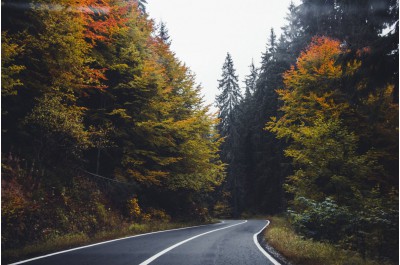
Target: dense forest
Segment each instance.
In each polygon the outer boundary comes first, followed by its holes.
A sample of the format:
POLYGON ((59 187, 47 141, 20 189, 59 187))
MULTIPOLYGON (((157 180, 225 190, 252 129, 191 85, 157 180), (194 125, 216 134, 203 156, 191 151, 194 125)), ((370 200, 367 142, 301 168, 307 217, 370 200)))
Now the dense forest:
POLYGON ((216 104, 220 110, 218 131, 225 139, 221 147, 221 160, 227 164, 227 176, 222 186, 221 197, 228 201, 233 215, 266 213, 271 214, 286 212, 297 230, 304 235, 318 240, 329 241, 349 249, 356 249, 365 256, 382 257, 398 260, 398 79, 398 1, 358 1, 336 0, 329 1, 303 0, 299 6, 290 5, 281 36, 277 37, 273 29, 269 32, 266 49, 261 58, 261 65, 258 70, 251 63, 249 74, 244 78, 245 91, 242 95, 231 54, 227 54, 223 67, 216 104))
POLYGON ((213 201, 211 195, 224 178, 224 167, 219 158, 218 151, 221 140, 215 128, 217 118, 207 114, 210 108, 203 105, 199 87, 194 83, 194 74, 171 52, 168 31, 164 24, 154 25, 145 12, 145 1, 50 0, 18 1, 2 1, 2 242, 2 249, 18 247, 30 242, 40 241, 53 236, 74 232, 92 234, 103 229, 118 228, 125 219, 131 222, 171 218, 208 220, 213 201))
POLYGON ((260 214, 285 214, 302 235, 361 252, 365 256, 398 261, 398 187, 399 183, 398 140, 399 61, 398 56, 398 0, 304 0, 297 6, 291 3, 280 37, 272 30, 263 33, 268 39, 259 69, 252 62, 247 76, 239 82, 232 55, 228 53, 223 66, 215 104, 219 111, 216 115, 210 114, 210 106, 205 106, 193 73, 171 50, 171 41, 165 23, 157 24, 147 16, 145 0, 4 0, 2 5, 1 56, 2 137, 1 190, 2 250, 17 248, 63 234, 80 233, 92 235, 101 230, 112 229, 125 222, 138 223, 153 220, 208 220, 212 217, 235 217, 260 214))

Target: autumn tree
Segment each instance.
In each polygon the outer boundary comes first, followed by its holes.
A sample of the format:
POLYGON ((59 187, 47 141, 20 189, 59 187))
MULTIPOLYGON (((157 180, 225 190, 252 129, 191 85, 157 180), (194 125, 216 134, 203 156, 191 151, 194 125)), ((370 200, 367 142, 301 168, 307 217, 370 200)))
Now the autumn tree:
POLYGON ((178 217, 206 220, 210 217, 208 209, 212 207, 211 193, 224 179, 224 167, 219 156, 221 138, 216 130, 217 118, 210 114, 201 97, 201 88, 196 85, 193 73, 171 51, 164 27, 163 36, 157 36, 156 28, 145 12, 145 1, 93 0, 71 1, 33 0, 20 5, 8 0, 1 4, 5 11, 2 21, 2 136, 6 143, 2 145, 2 173, 2 186, 6 211, 2 211, 2 221, 7 229, 5 248, 44 239, 43 229, 92 234, 101 229, 108 229, 117 222, 123 223, 122 216, 129 215, 128 203, 134 196, 143 210, 139 215, 149 209, 178 217), (103 216, 112 216, 108 222, 103 216), (14 206, 19 213, 11 211, 14 206))
MULTIPOLYGON (((304 203, 304 199, 316 202, 322 202, 328 197, 342 207, 348 207, 354 211, 353 219, 362 218, 363 212, 369 209, 368 199, 373 197, 376 189, 388 192, 397 186, 389 184, 384 180, 385 172, 382 162, 384 145, 379 146, 371 146, 367 149, 360 147, 360 135, 358 130, 353 128, 354 123, 360 126, 365 122, 361 116, 364 108, 369 108, 369 102, 378 96, 385 103, 389 94, 393 93, 393 86, 389 85, 383 94, 370 94, 361 104, 357 105, 350 101, 346 94, 346 80, 356 74, 362 63, 359 59, 348 62, 344 68, 338 59, 349 51, 342 48, 340 41, 323 37, 315 37, 309 46, 298 59, 295 65, 283 75, 285 88, 276 90, 284 104, 281 108, 283 116, 279 118, 274 118, 268 123, 267 128, 277 134, 277 138, 284 138, 290 141, 289 147, 285 149, 285 155, 292 158, 295 169, 294 174, 290 176, 286 184, 286 190, 294 196, 292 203, 293 209, 301 214, 305 215, 309 209, 304 203)), ((384 111, 377 111, 389 119, 393 118, 396 107, 393 105, 384 111)), ((348 232, 342 230, 342 237, 348 236, 348 232)), ((389 211, 384 206, 380 205, 382 211, 389 211)), ((319 236, 323 236, 325 231, 319 231, 319 236)), ((387 222, 395 222, 390 217, 387 222)), ((341 226, 338 218, 336 225, 341 226)), ((361 88, 364 84, 356 84, 361 88)), ((347 225, 351 222, 349 218, 347 225)))
MULTIPOLYGON (((105 49, 107 55, 105 63, 109 68, 105 71, 107 90, 94 92, 90 96, 94 101, 87 102, 92 106, 90 118, 93 122, 110 124, 114 131, 108 135, 113 145, 103 149, 104 155, 112 156, 112 162, 104 165, 101 173, 114 176, 119 180, 133 183, 143 198, 150 202, 172 210, 181 207, 191 207, 192 200, 199 192, 209 192, 219 185, 223 178, 222 167, 217 155, 220 143, 218 135, 213 128, 216 119, 209 116, 200 96, 200 88, 195 85, 194 78, 189 69, 178 60, 170 49, 168 41, 161 36, 153 35, 155 27, 134 4, 122 19, 127 24, 114 34, 114 42, 104 42, 99 48, 105 49), (179 199, 183 203, 174 207, 174 202, 181 193, 170 193, 174 191, 180 191, 188 196, 179 199)), ((183 214, 183 210, 179 210, 179 214, 183 214)), ((92 157, 96 156, 92 151, 92 157)))

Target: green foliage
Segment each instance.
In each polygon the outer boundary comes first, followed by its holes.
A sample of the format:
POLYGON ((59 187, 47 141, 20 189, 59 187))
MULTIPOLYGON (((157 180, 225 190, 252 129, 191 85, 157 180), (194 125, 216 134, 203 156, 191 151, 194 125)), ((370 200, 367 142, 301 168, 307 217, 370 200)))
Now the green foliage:
POLYGON ((307 238, 295 231, 294 227, 290 224, 286 218, 274 216, 275 217, 267 218, 272 221, 265 233, 265 238, 270 245, 292 263, 308 265, 317 264, 330 264, 335 265, 350 264, 354 265, 358 264, 363 265, 388 264, 397 264, 380 259, 374 260, 365 258, 355 251, 341 248, 334 244, 326 242, 321 242, 307 238))
POLYGON ((238 117, 239 111, 239 105, 242 100, 241 92, 238 83, 238 77, 235 73, 235 69, 231 55, 228 52, 222 68, 222 73, 218 87, 220 93, 216 98, 216 105, 219 110, 218 116, 219 122, 217 126, 218 132, 224 139, 224 140, 221 146, 221 161, 226 164, 226 181, 224 184, 222 193, 227 192, 231 193, 231 203, 234 216, 238 216, 242 208, 243 188, 243 177, 237 167, 236 161, 240 160, 240 154, 238 148, 240 136, 240 123, 238 117))
POLYGON ((354 222, 354 217, 348 207, 337 205, 335 201, 329 197, 321 202, 314 201, 303 197, 298 197, 295 201, 296 208, 302 209, 301 213, 291 212, 291 216, 293 219, 294 226, 305 235, 321 241, 324 240, 335 242, 340 241, 343 234, 349 234, 353 231, 351 226, 354 222))
POLYGON ((2 108, 2 136, 6 144, 2 145, 2 154, 10 154, 10 159, 2 160, 2 200, 3 249, 22 246, 28 243, 45 241, 71 233, 82 232, 91 236, 99 231, 107 231, 125 220, 169 222, 174 217, 187 216, 207 220, 210 200, 204 200, 224 179, 224 167, 218 155, 221 139, 215 129, 216 119, 203 104, 200 90, 191 71, 179 61, 170 48, 165 24, 157 38, 154 25, 145 12, 146 1, 82 0, 36 0, 28 1, 26 9, 21 9, 10 0, 1 4, 5 8, 2 27, 2 95, 4 104, 2 108), (131 194, 136 194, 141 202, 132 200, 131 194))
POLYGON ((354 211, 348 206, 339 206, 332 198, 327 198, 321 202, 314 201, 303 197, 299 197, 295 199, 294 204, 298 211, 289 211, 294 227, 302 234, 316 239, 322 241, 332 242, 343 246, 350 249, 354 249, 360 251, 363 255, 372 257, 377 256, 391 257, 392 261, 396 259, 396 247, 397 237, 392 233, 396 233, 398 222, 398 209, 396 208, 398 201, 397 195, 392 193, 389 200, 383 200, 379 194, 379 188, 375 188, 369 198, 360 205, 358 211, 354 211))
POLYGON ((68 104, 68 100, 63 99, 61 95, 56 94, 46 95, 44 97, 39 99, 37 104, 30 114, 26 117, 25 122, 26 125, 32 128, 31 133, 37 133, 36 137, 44 140, 42 141, 53 141, 50 143, 40 143, 49 148, 54 148, 54 145, 61 145, 64 150, 66 146, 65 142, 69 140, 73 148, 79 149, 79 147, 84 148, 89 145, 88 132, 86 131, 82 122, 83 118, 83 112, 84 108, 76 106, 71 106, 68 104))
MULTIPOLYGON (((369 94, 368 99, 356 106, 343 94, 343 80, 351 78, 361 66, 360 62, 355 60, 348 63, 345 69, 338 62, 339 55, 347 52, 339 49, 339 42, 326 38, 314 38, 310 46, 298 59, 297 64, 284 74, 285 89, 277 90, 283 104, 282 108, 283 116, 278 119, 274 118, 267 124, 267 128, 279 137, 288 139, 291 143, 285 150, 285 155, 292 159, 295 170, 293 175, 288 177, 285 188, 295 198, 291 203, 294 213, 294 222, 297 228, 308 236, 321 240, 326 240, 347 246, 369 256, 379 255, 396 259, 394 255, 385 249, 398 244, 394 238, 390 242, 382 240, 381 236, 391 232, 398 223, 398 212, 393 208, 385 207, 379 199, 384 200, 394 207, 396 197, 384 195, 384 190, 396 192, 397 188, 381 178, 387 174, 383 161, 391 156, 383 151, 387 148, 383 145, 365 145, 365 135, 358 130, 351 130, 350 126, 356 120, 361 128, 364 121, 360 116, 375 98, 375 94, 369 94), (376 240, 365 241, 367 234, 376 240)), ((377 112, 389 118, 393 115, 390 108, 377 112)), ((381 92, 380 97, 383 103, 386 94, 381 92)))
POLYGON ((14 64, 15 60, 17 56, 24 52, 24 48, 23 45, 16 43, 17 37, 14 38, 5 32, 2 31, 1 41, 1 52, 2 50, 1 59, 1 75, 2 91, 1 93, 2 97, 12 95, 17 95, 17 87, 24 85, 21 81, 17 76, 21 71, 25 70, 26 67, 22 65, 18 65, 14 64))

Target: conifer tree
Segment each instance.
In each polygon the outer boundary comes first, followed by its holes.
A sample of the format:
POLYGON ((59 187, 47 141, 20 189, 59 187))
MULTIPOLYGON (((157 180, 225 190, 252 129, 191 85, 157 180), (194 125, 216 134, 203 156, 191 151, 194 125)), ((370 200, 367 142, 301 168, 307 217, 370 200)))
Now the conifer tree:
POLYGON ((258 76, 258 70, 255 66, 253 60, 250 66, 249 65, 250 71, 249 76, 248 74, 245 78, 244 84, 245 82, 245 98, 246 100, 250 100, 250 98, 254 93, 256 88, 256 84, 258 76))
POLYGON ((146 8, 147 0, 136 0, 138 4, 138 7, 141 12, 146 13, 146 8))
POLYGON ((275 116, 279 107, 277 96, 275 90, 281 85, 281 79, 280 75, 282 62, 285 58, 280 56, 278 46, 277 38, 273 29, 270 29, 266 51, 262 55, 260 74, 257 82, 252 105, 249 110, 248 118, 243 120, 244 124, 243 127, 248 129, 245 141, 247 146, 243 145, 243 150, 247 150, 246 169, 246 190, 248 207, 255 210, 270 213, 277 212, 282 209, 283 201, 282 183, 285 172, 282 167, 283 159, 281 143, 272 133, 266 133, 260 125, 268 120, 270 116, 275 116), (248 155, 250 149, 252 153, 251 157, 248 155))
POLYGON ((165 44, 170 45, 171 43, 171 42, 167 27, 165 22, 161 21, 158 26, 158 36, 165 44))
POLYGON ((240 206, 239 205, 242 194, 243 183, 238 175, 240 173, 236 169, 237 161, 239 157, 239 139, 240 135, 239 130, 238 108, 241 101, 242 97, 238 83, 238 77, 235 73, 233 62, 231 55, 228 52, 222 69, 222 78, 220 79, 218 88, 220 92, 216 99, 216 105, 219 109, 218 117, 220 120, 217 128, 222 137, 225 137, 225 141, 222 145, 221 154, 221 158, 224 163, 228 164, 227 169, 227 174, 226 189, 230 191, 232 198, 233 212, 234 216, 238 215, 240 206))
POLYGON ((235 110, 238 105, 242 99, 240 88, 238 84, 238 77, 235 73, 235 71, 231 55, 228 52, 222 69, 222 77, 219 81, 219 85, 218 88, 220 92, 216 99, 216 105, 219 109, 219 113, 218 118, 220 119, 220 123, 219 128, 220 132, 223 136, 227 136, 231 134, 230 128, 233 124, 235 120, 235 110))

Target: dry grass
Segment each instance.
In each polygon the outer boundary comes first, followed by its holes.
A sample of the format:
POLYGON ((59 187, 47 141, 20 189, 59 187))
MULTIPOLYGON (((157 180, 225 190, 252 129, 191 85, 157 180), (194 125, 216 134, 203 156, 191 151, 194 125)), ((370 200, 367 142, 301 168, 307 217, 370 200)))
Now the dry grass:
POLYGON ((376 265, 391 264, 383 261, 363 260, 362 258, 357 252, 341 249, 327 243, 317 242, 303 237, 295 233, 293 229, 285 219, 280 217, 272 217, 268 219, 272 222, 269 227, 265 232, 265 238, 269 245, 270 245, 279 252, 291 262, 298 265, 376 265))

